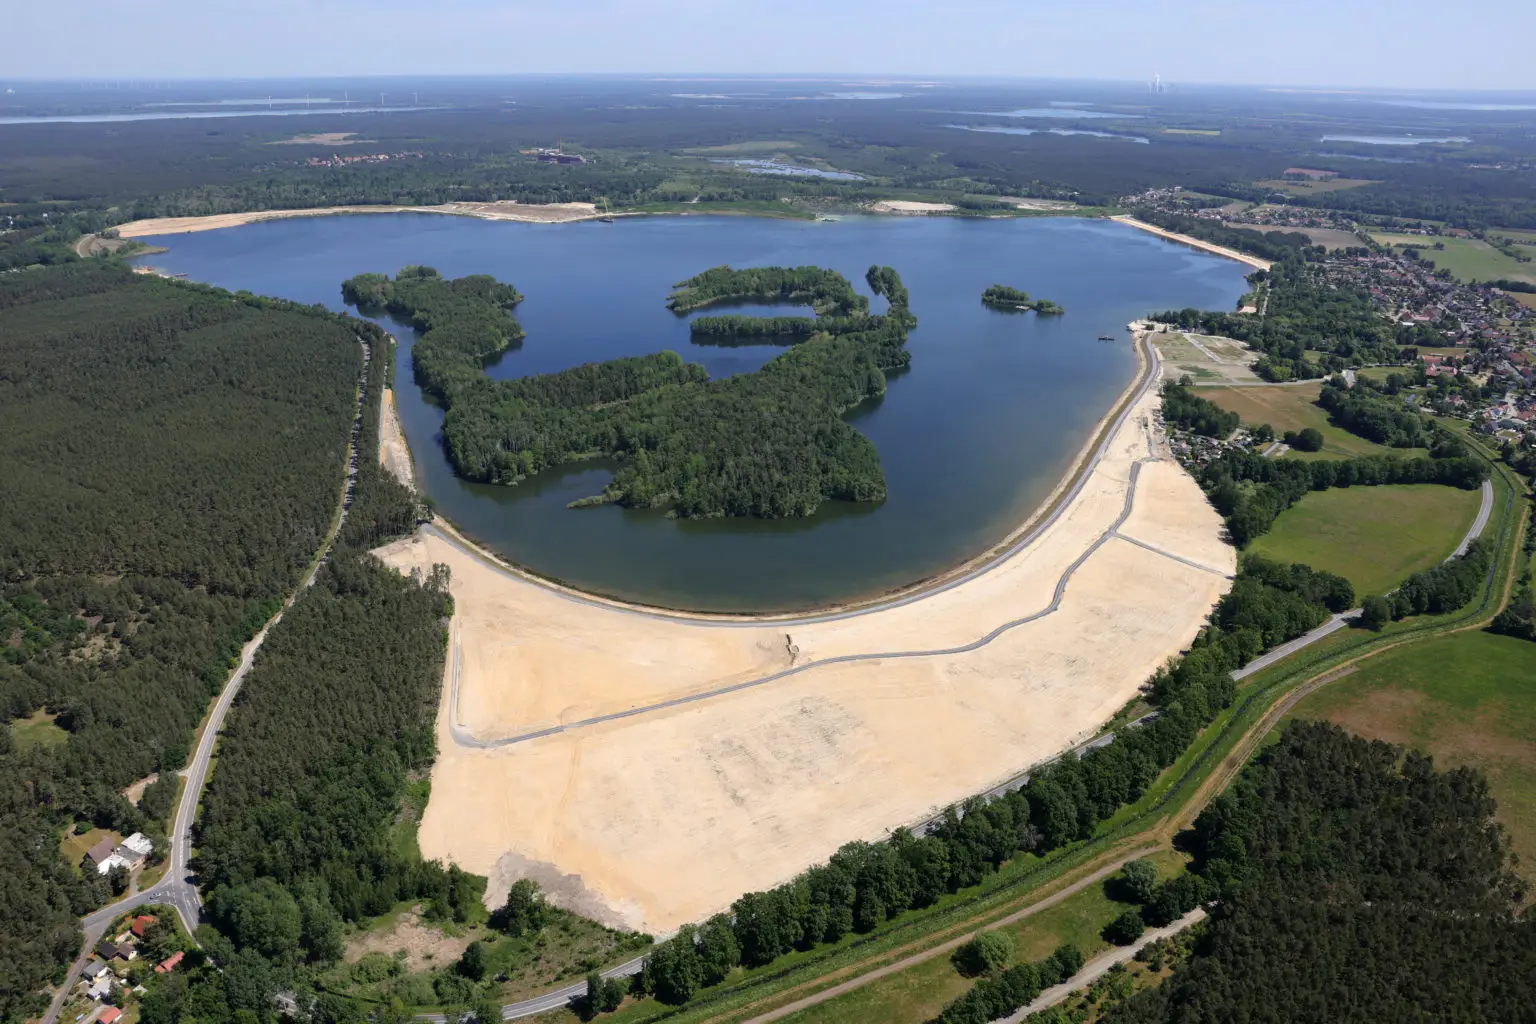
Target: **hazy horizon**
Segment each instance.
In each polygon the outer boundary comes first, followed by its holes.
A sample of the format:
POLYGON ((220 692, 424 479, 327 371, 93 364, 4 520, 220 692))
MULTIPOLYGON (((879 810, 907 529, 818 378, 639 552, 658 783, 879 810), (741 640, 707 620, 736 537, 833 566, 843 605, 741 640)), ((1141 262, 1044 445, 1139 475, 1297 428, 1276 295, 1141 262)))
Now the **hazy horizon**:
POLYGON ((1181 84, 1335 89, 1510 91, 1535 89, 1526 42, 1536 31, 1536 5, 1500 0, 1452 14, 1428 0, 1385 2, 1298 0, 1262 20, 1250 8, 1209 0, 1149 7, 1130 0, 1087 0, 1071 7, 1004 0, 843 0, 836 2, 741 0, 727 8, 716 0, 571 0, 558 6, 517 0, 443 0, 429 7, 395 0, 168 0, 146 6, 119 0, 58 0, 13 11, 8 26, 13 40, 52 39, 67 24, 71 52, 106 55, 126 63, 123 75, 62 75, 57 46, 15 47, 4 81, 218 80, 373 77, 489 77, 526 74, 709 77, 1001 78, 1141 82, 1155 77, 1181 84))

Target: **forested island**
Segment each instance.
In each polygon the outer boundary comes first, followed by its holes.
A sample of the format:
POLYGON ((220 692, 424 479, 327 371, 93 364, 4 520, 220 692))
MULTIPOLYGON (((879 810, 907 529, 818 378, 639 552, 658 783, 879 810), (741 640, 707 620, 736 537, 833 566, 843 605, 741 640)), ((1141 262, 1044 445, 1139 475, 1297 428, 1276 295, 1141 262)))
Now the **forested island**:
POLYGON ((991 308, 1000 310, 1022 312, 1032 310, 1041 315, 1060 315, 1065 312, 1064 308, 1048 299, 1032 299, 1028 292, 1008 286, 995 284, 983 290, 981 302, 991 308))
POLYGON ((423 332, 415 348, 416 381, 446 407, 443 443, 458 474, 479 482, 513 484, 546 468, 605 455, 620 462, 604 493, 576 504, 612 502, 629 507, 665 507, 678 516, 808 517, 826 500, 879 501, 886 495, 883 471, 872 443, 843 421, 840 414, 861 401, 884 393, 887 371, 908 366, 907 335, 915 324, 905 286, 893 268, 875 266, 865 276, 870 289, 889 301, 888 313, 870 316, 867 301, 840 274, 819 268, 714 268, 679 284, 667 304, 680 313, 718 303, 744 300, 809 303, 819 314, 813 318, 767 318, 760 332, 750 317, 717 318, 707 330, 729 333, 782 333, 787 320, 795 345, 754 373, 714 380, 672 352, 618 359, 510 381, 491 380, 483 371, 484 360, 520 340, 524 333, 511 312, 521 297, 512 287, 484 276, 445 280, 432 268, 408 267, 395 278, 365 274, 343 284, 343 298, 362 307, 386 308, 423 332))

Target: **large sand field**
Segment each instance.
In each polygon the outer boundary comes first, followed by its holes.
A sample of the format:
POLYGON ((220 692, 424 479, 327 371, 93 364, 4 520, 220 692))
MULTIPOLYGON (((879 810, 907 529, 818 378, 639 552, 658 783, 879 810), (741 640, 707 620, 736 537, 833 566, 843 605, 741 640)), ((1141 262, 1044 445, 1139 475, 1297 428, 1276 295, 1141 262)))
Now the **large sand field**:
POLYGON ((496 905, 518 876, 538 878, 560 903, 606 922, 663 933, 726 907, 743 892, 778 884, 854 839, 875 839, 1056 755, 1095 732, 1165 660, 1186 646, 1230 580, 1236 561, 1196 483, 1165 455, 1154 425, 1155 388, 1136 394, 1081 481, 1019 549, 947 585, 861 611, 787 621, 724 621, 658 614, 578 597, 508 571, 444 526, 432 526, 379 552, 402 572, 443 562, 451 567, 455 614, 437 730, 439 755, 419 836, 422 853, 492 876, 487 905, 496 905))

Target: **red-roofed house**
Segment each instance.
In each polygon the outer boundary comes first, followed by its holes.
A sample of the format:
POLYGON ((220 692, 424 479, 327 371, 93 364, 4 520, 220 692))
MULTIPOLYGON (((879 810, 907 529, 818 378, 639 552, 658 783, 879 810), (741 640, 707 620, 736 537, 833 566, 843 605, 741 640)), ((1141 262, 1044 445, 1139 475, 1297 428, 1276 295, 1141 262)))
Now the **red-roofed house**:
POLYGON ((102 1011, 96 1019, 99 1024, 114 1024, 122 1015, 122 1010, 116 1007, 110 1006, 102 1010, 102 1011))
POLYGON ((158 919, 152 915, 140 915, 133 921, 131 930, 133 934, 141 938, 144 936, 146 929, 158 919))
POLYGON ((184 953, 179 951, 155 967, 155 972, 164 974, 172 972, 179 964, 183 960, 184 953))

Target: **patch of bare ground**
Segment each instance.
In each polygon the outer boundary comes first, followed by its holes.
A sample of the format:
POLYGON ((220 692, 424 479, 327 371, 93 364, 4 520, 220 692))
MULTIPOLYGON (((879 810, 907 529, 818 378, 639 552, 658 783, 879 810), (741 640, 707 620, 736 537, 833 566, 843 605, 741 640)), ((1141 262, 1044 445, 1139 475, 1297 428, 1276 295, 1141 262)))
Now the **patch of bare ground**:
POLYGON ((952 204, 899 200, 880 200, 871 204, 869 208, 872 212, 881 213, 907 215, 923 215, 928 214, 950 212, 957 208, 952 204))
POLYGON ((419 904, 397 914, 392 925, 356 934, 347 944, 343 962, 354 963, 369 953, 381 953, 391 957, 404 950, 404 967, 408 972, 444 966, 458 960, 472 940, 470 936, 454 937, 446 934, 441 928, 424 922, 421 913, 423 906, 419 904))
POLYGON ((288 139, 276 140, 267 144, 272 145, 312 145, 335 146, 353 145, 371 140, 357 138, 354 132, 330 132, 326 133, 298 134, 288 139))
POLYGON ((122 791, 122 795, 132 804, 137 807, 146 788, 158 779, 158 773, 153 773, 133 783, 122 791))
POLYGON ((1045 211, 1062 211, 1076 209, 1078 205, 1069 201, 1044 199, 1024 197, 1003 196, 998 197, 999 201, 1012 204, 1019 209, 1045 211))

